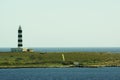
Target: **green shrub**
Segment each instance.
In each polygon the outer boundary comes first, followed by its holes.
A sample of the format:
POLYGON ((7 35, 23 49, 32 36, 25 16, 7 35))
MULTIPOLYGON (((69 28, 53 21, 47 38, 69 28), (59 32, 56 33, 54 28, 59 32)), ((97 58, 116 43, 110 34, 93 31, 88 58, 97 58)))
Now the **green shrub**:
POLYGON ((70 65, 74 63, 71 61, 65 61, 61 63, 64 65, 70 65))

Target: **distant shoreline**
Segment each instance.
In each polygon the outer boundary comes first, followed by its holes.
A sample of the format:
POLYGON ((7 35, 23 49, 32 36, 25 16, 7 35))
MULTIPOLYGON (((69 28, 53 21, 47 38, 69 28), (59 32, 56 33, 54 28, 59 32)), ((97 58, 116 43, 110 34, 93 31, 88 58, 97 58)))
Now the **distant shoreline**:
MULTIPOLYGON (((31 47, 28 49, 32 49, 36 52, 105 52, 118 53, 120 52, 120 47, 42 47, 34 48, 36 47, 31 47)), ((0 52, 10 52, 11 50, 11 48, 0 48, 0 52)))

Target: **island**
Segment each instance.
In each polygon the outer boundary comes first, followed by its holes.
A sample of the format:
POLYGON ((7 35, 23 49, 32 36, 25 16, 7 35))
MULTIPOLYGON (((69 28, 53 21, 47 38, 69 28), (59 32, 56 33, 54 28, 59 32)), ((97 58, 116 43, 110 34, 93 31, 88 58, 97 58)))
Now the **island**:
POLYGON ((77 67, 87 67, 91 68, 104 67, 119 67, 120 65, 120 53, 103 52, 0 52, 0 68, 63 68, 68 67, 66 68, 77 67))

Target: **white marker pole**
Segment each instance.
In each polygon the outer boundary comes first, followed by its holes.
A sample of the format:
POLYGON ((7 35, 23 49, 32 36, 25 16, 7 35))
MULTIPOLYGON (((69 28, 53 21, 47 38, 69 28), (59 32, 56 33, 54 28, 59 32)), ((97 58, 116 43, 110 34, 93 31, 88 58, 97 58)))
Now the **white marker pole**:
POLYGON ((62 56, 63 61, 65 61, 65 58, 63 53, 62 56))

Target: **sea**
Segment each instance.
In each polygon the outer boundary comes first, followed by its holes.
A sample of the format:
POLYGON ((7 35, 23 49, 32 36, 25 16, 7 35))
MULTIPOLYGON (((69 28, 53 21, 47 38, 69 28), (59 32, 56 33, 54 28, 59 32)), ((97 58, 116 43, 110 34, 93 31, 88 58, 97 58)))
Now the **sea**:
POLYGON ((101 68, 23 68, 7 69, 0 69, 0 80, 120 80, 120 68, 118 67, 105 67, 101 68))
MULTIPOLYGON (((29 49, 32 49, 36 52, 108 52, 119 53, 120 51, 120 47, 51 47, 53 48, 49 47, 36 47, 38 48, 33 47, 29 49)), ((0 52, 10 52, 11 50, 11 48, 0 48, 0 52)))

